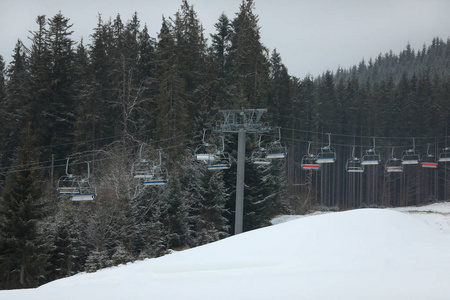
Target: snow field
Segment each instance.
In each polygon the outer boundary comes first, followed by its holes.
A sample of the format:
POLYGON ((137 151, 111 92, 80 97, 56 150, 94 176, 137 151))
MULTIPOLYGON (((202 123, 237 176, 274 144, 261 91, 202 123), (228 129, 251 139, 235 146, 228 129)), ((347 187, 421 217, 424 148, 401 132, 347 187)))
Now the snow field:
POLYGON ((354 300, 406 299, 410 300, 437 299, 448 299, 450 292, 450 223, 446 214, 450 209, 449 203, 429 207, 392 210, 388 209, 362 209, 304 217, 235 236, 210 244, 161 257, 107 269, 88 274, 81 274, 52 282, 39 288, 30 290, 0 291, 0 300, 18 299, 81 299, 86 300, 109 299, 259 299, 337 299, 354 300), (404 213, 412 210, 423 211, 428 213, 404 213))

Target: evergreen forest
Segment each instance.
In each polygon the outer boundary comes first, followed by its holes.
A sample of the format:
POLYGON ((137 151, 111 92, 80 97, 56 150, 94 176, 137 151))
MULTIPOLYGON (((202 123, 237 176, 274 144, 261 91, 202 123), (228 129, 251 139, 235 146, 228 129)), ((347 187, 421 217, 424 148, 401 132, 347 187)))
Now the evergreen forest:
POLYGON ((188 0, 182 0, 179 10, 170 18, 163 17, 158 35, 153 38, 136 13, 124 21, 120 15, 107 19, 100 15, 88 41, 73 41, 70 19, 60 13, 53 16, 37 16, 35 28, 30 29, 30 47, 18 40, 12 51, 12 61, 7 65, 0 59, 0 289, 30 288, 81 272, 93 272, 99 269, 216 241, 234 233, 238 135, 213 130, 223 119, 220 110, 267 109, 261 121, 270 125, 271 131, 247 134, 245 149, 244 231, 268 226, 273 217, 283 214, 302 214, 312 210, 342 210, 355 208, 419 205, 450 199, 450 163, 438 159, 450 156, 450 40, 434 39, 418 51, 407 45, 402 52, 381 54, 350 69, 326 70, 321 76, 300 78, 290 75, 280 53, 262 45, 254 0, 243 0, 232 19, 224 14, 218 16, 214 33, 206 37, 200 20, 188 0), (195 152, 202 147, 229 154, 229 164, 225 170, 211 170, 205 162, 196 160, 195 152), (93 201, 77 201, 61 192, 61 183, 75 181, 96 191, 93 201), (286 152, 286 159, 272 159, 269 164, 254 164, 256 155, 278 143, 286 152), (145 179, 135 175, 142 166, 163 172, 164 184, 145 185, 145 179), (349 165, 375 153, 380 161, 349 173, 349 165), (332 155, 332 163, 322 163, 315 169, 305 169, 306 158, 332 155), (405 156, 418 156, 418 164, 401 164, 401 172, 388 172, 391 163, 405 160, 405 156), (423 167, 422 162, 433 163, 432 167, 423 167))

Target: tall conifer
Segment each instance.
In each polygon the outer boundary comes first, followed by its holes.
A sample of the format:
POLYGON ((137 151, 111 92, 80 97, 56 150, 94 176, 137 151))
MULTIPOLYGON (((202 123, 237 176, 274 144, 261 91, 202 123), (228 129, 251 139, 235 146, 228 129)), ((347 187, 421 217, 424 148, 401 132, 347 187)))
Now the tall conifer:
POLYGON ((45 216, 44 203, 42 199, 43 184, 38 164, 37 155, 34 149, 32 136, 29 127, 22 147, 19 152, 17 161, 13 169, 8 176, 6 186, 3 192, 0 205, 0 268, 2 276, 1 281, 4 288, 16 288, 35 287, 43 280, 48 258, 48 246, 45 236, 41 231, 39 225, 45 216))

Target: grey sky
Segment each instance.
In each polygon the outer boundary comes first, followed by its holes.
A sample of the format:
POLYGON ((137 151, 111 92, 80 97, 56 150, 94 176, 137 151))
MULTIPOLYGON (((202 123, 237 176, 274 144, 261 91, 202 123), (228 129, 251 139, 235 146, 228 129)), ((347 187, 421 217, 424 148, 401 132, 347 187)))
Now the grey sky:
MULTIPOLYGON (((415 50, 421 49, 424 44, 430 44, 433 37, 439 37, 445 40, 450 37, 450 0, 296 0, 255 0, 255 12, 259 17, 262 43, 271 50, 276 48, 291 75, 302 78, 310 74, 315 77, 327 70, 335 71, 339 67, 348 68, 358 63, 363 59, 368 60, 391 50, 396 54, 403 50, 408 41, 415 50)), ((124 23, 137 11, 141 24, 147 24, 151 36, 155 38, 160 29, 162 16, 171 17, 178 11, 182 0, 56 0, 0 0, 0 54, 9 63, 17 39, 21 39, 28 47, 30 32, 37 29, 35 20, 38 15, 52 17, 59 11, 73 23, 73 40, 78 41, 83 37, 86 45, 90 42, 90 36, 96 26, 98 13, 102 13, 103 19, 114 18, 119 13, 124 23)), ((214 31, 214 25, 223 11, 231 20, 238 11, 242 0, 187 0, 193 6, 204 28, 206 37, 214 31)))

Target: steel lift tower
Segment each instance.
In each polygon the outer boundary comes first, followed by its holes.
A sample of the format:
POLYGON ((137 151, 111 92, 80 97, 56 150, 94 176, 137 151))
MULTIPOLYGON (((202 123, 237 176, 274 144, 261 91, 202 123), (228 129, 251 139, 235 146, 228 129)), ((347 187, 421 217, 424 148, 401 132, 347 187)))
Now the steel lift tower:
POLYGON ((259 133, 259 134, 268 132, 270 129, 269 124, 260 122, 263 113, 267 112, 267 109, 241 109, 239 110, 220 110, 219 112, 223 114, 224 120, 218 123, 214 130, 215 132, 230 133, 238 133, 237 169, 236 190, 236 201, 235 224, 235 234, 242 233, 243 229, 244 194, 245 162, 245 155, 246 133, 259 133))

